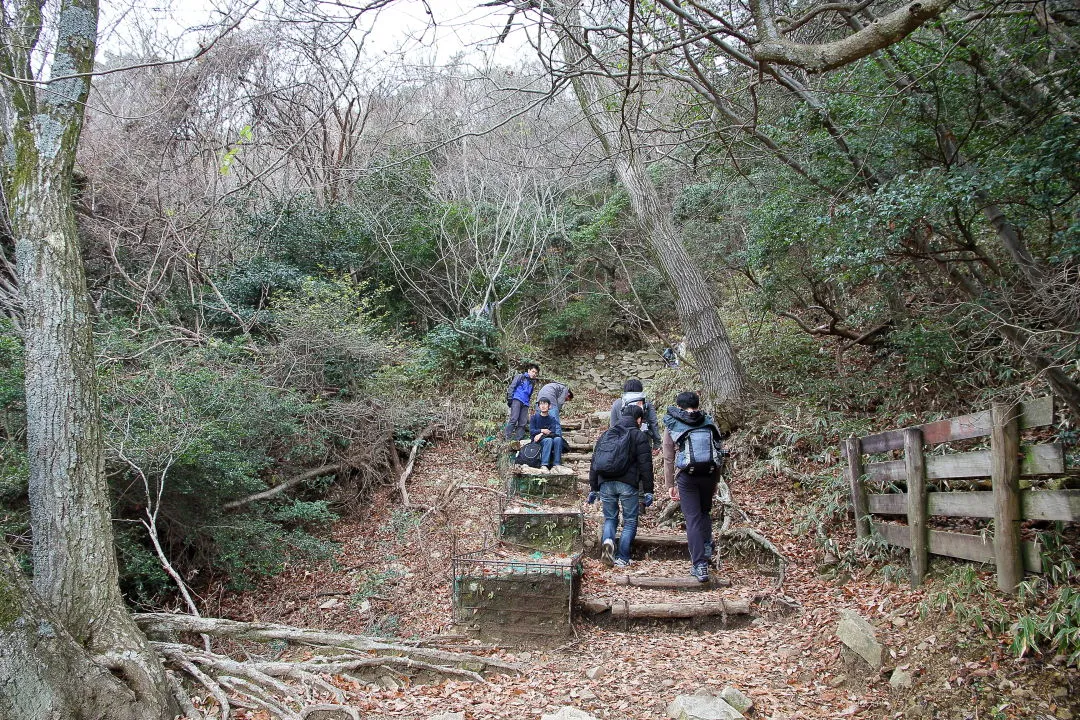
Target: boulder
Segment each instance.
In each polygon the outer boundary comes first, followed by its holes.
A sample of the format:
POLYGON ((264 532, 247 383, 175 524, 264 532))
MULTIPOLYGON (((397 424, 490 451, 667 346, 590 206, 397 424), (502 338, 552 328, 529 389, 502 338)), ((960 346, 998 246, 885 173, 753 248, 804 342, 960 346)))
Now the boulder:
POLYGON ((300 716, 301 720, 361 720, 357 710, 348 706, 324 704, 308 706, 302 709, 300 716))
POLYGON ((550 714, 543 714, 540 720, 598 720, 592 715, 574 707, 566 706, 559 709, 556 713, 550 714))
POLYGON ((720 697, 711 695, 695 694, 678 696, 668 705, 666 711, 669 716, 675 720, 738 720, 745 717, 720 697))
POLYGON ((591 680, 597 680, 607 675, 607 669, 603 666, 596 666, 586 670, 586 676, 591 680))
POLYGON ((753 700, 736 688, 727 685, 721 692, 720 697, 731 706, 740 713, 745 714, 753 707, 753 700))
POLYGON ((845 609, 840 611, 841 618, 836 633, 842 643, 861 657, 875 670, 879 670, 882 665, 883 648, 877 639, 875 630, 868 621, 852 610, 845 609))

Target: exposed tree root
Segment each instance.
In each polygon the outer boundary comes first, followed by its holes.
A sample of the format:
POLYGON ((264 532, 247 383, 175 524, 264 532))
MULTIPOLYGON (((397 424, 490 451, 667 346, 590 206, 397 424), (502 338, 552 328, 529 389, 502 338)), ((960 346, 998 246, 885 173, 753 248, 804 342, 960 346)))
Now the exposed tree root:
MULTIPOLYGON (((169 667, 188 677, 218 703, 218 720, 228 720, 233 707, 263 709, 276 718, 298 720, 300 708, 314 700, 315 693, 331 697, 339 703, 345 701, 344 693, 327 681, 326 676, 355 676, 365 668, 380 668, 391 673, 429 672, 485 683, 482 672, 520 673, 519 666, 497 659, 415 645, 390 643, 367 637, 263 623, 248 623, 222 619, 159 613, 135 615, 136 623, 152 638, 159 638, 152 645, 169 667), (333 654, 315 654, 296 661, 268 660, 252 657, 242 661, 174 640, 181 634, 198 634, 238 641, 265 642, 284 642, 310 648, 323 648, 333 654)), ((203 718, 178 683, 174 684, 178 700, 188 718, 203 718)))

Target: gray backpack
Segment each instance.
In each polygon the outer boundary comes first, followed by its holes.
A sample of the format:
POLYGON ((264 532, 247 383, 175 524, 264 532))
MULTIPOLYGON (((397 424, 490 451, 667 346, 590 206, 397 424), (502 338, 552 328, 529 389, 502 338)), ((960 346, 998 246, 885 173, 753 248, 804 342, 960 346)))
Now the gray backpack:
POLYGON ((719 431, 712 424, 707 424, 700 427, 694 428, 685 432, 678 437, 675 464, 676 469, 691 475, 710 475, 714 473, 722 466, 723 460, 721 449, 721 437, 719 431))

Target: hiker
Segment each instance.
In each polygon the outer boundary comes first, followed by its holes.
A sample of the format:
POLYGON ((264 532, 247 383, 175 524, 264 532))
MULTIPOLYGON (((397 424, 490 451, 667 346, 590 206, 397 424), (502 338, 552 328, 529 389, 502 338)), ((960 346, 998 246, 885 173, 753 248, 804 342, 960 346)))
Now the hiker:
POLYGON ((644 410, 644 417, 641 429, 649 437, 652 448, 655 452, 661 448, 662 440, 654 406, 648 400, 641 381, 635 378, 629 378, 623 384, 623 395, 613 403, 610 415, 610 426, 616 425, 625 407, 632 404, 638 404, 644 410))
POLYGON ((663 351, 662 356, 669 368, 674 368, 679 366, 679 358, 675 351, 671 346, 667 346, 663 351))
POLYGON ((675 407, 669 407, 664 417, 665 430, 663 435, 664 481, 672 500, 679 501, 686 520, 686 530, 691 563, 691 575, 701 582, 709 582, 709 563, 713 554, 712 523, 710 515, 713 499, 722 469, 721 435, 712 418, 699 410, 699 395, 688 390, 677 395, 675 407))
POLYGON ((509 385, 506 396, 509 413, 509 417, 503 436, 508 440, 520 440, 525 434, 528 427, 529 417, 528 413, 534 388, 534 382, 539 373, 539 366, 531 362, 526 368, 525 372, 517 374, 509 385))
POLYGON ((540 390, 538 397, 539 400, 548 399, 551 405, 551 414, 556 420, 561 422, 560 418, 563 405, 574 398, 573 393, 567 385, 556 382, 551 382, 544 385, 540 390))
POLYGON ((541 444, 541 461, 540 468, 541 472, 554 470, 561 473, 562 438, 561 433, 561 426, 557 416, 552 412, 553 406, 547 398, 541 397, 537 402, 538 412, 533 414, 529 422, 529 430, 532 441, 541 444))
POLYGON ((624 411, 616 425, 604 433, 596 443, 589 474, 590 491, 587 502, 592 505, 597 498, 601 499, 604 518, 601 559, 609 566, 626 567, 630 565, 630 548, 636 534, 639 510, 639 493, 644 492, 641 502, 644 507, 652 505, 654 486, 653 469, 648 438, 640 429, 645 414, 638 405, 630 405, 624 411), (615 545, 616 530, 618 526, 620 510, 622 514, 622 530, 617 549, 615 545))

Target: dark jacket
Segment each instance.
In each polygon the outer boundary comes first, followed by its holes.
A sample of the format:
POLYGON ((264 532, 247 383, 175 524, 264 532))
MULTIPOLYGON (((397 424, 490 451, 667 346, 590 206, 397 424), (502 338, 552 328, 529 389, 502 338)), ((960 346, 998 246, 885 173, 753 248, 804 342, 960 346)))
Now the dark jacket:
POLYGON ((589 480, 591 490, 598 491, 601 483, 611 481, 620 481, 638 488, 639 492, 654 493, 654 481, 652 460, 648 436, 637 427, 636 419, 628 416, 622 416, 618 424, 630 428, 629 448, 631 455, 631 461, 626 472, 620 477, 600 477, 594 467, 590 467, 589 480))
POLYGON ((621 417, 623 408, 629 403, 633 403, 643 399, 645 403, 643 409, 645 415, 642 428, 649 438, 654 449, 661 447, 661 429, 657 419, 655 408, 650 401, 646 398, 644 393, 628 392, 613 403, 610 415, 610 425, 614 426, 621 417))
POLYGON ((540 412, 536 412, 531 417, 529 423, 529 434, 531 440, 545 428, 550 429, 552 437, 561 437, 561 427, 559 422, 553 415, 543 416, 540 412))

